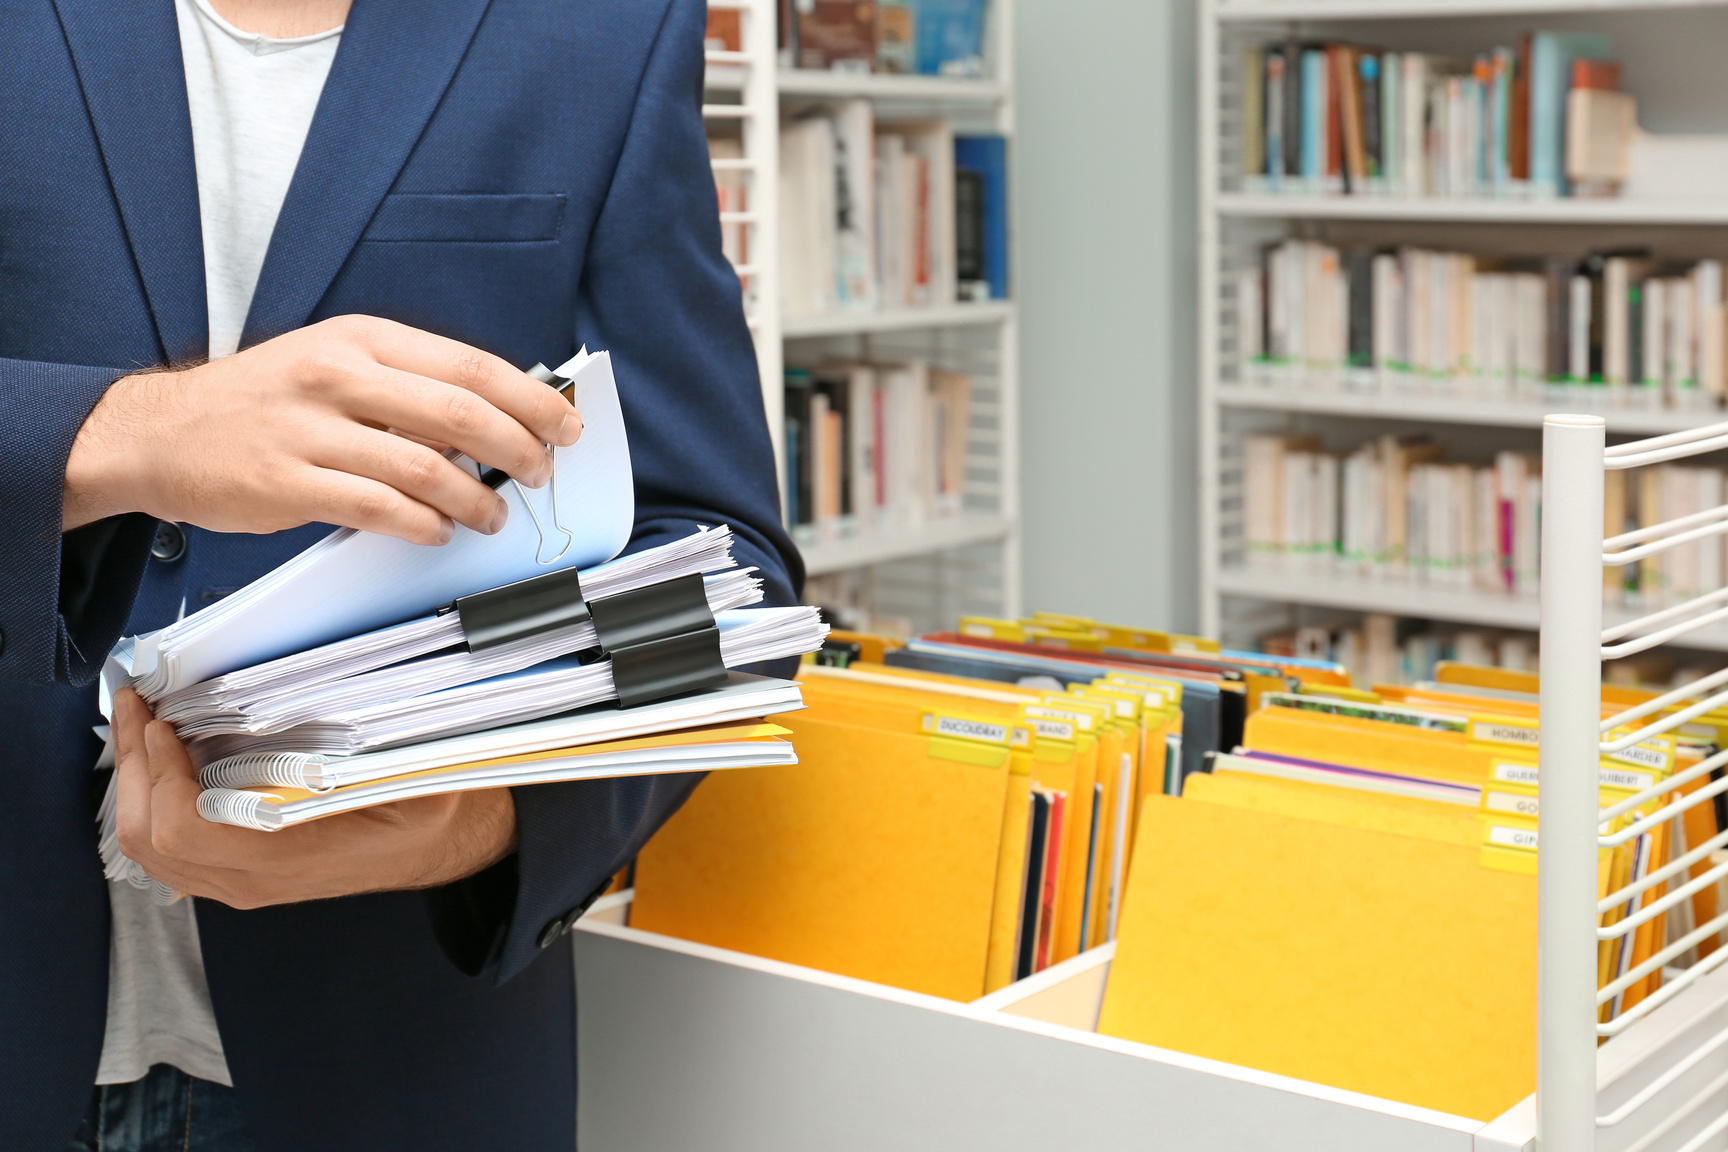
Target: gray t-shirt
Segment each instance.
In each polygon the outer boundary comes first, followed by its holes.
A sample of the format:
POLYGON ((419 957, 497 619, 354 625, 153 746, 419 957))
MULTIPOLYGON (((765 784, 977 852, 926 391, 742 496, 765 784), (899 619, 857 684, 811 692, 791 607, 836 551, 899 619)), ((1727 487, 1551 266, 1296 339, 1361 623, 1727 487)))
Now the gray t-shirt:
MULTIPOLYGON (((175 0, 190 110, 203 239, 212 359, 235 353, 269 243, 343 29, 292 39, 274 39, 236 29, 211 8, 208 0, 175 0)), ((148 892, 123 881, 109 881, 112 927, 107 1022, 97 1084, 127 1083, 143 1076, 153 1064, 168 1063, 200 1079, 231 1085, 206 982, 191 898, 160 907, 148 892)))

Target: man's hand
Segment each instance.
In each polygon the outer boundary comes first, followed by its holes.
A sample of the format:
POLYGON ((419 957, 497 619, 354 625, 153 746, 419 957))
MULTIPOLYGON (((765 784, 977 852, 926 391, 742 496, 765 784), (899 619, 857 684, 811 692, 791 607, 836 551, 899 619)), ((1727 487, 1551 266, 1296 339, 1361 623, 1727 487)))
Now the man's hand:
POLYGON ((214 899, 240 909, 377 891, 436 887, 472 875, 508 855, 516 846, 516 811, 509 789, 489 789, 413 799, 313 821, 270 833, 204 821, 195 808, 200 789, 190 757, 169 724, 156 720, 134 691, 124 688, 114 699, 119 844, 154 879, 192 895, 214 899))
POLYGON ((424 544, 446 543, 456 522, 485 533, 501 529, 508 511, 503 499, 432 447, 446 444, 531 486, 542 486, 551 475, 546 443, 567 447, 581 435, 581 420, 563 396, 502 360, 466 345, 385 320, 351 316, 327 320, 198 368, 124 376, 110 387, 78 432, 66 467, 63 530, 133 510, 222 532, 268 533, 315 521, 368 530, 424 544))

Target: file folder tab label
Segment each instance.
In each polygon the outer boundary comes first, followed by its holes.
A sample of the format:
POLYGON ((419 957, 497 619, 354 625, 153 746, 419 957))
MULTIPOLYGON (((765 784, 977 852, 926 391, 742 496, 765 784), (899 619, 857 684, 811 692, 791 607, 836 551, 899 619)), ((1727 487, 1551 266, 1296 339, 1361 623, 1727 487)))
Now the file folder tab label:
POLYGON ((1539 808, 1538 797, 1532 794, 1489 790, 1484 793, 1483 808, 1487 811, 1507 813, 1534 819, 1538 816, 1539 808))
POLYGON ((1489 822, 1478 862, 1485 868, 1534 875, 1536 871, 1538 834, 1535 828, 1489 822))
MULTIPOLYGON (((1095 722, 1095 716, 1084 712, 1041 705, 1026 705, 1023 710, 1025 715, 1032 720, 1041 719, 1064 722, 1069 725, 1071 733, 1076 730, 1082 733, 1092 732, 1095 722)), ((1073 740, 1073 735, 1056 736, 1060 739, 1073 740)), ((1046 734, 1040 729, 1040 734, 1046 734)))
POLYGON ((1538 729, 1534 724, 1526 725, 1501 719, 1489 719, 1473 718, 1470 724, 1469 737, 1472 741, 1499 744, 1508 744, 1535 749, 1538 745, 1538 729))
MULTIPOLYGON (((923 730, 939 736, 1009 746, 1015 731, 1011 726, 953 716, 925 713, 922 722, 923 730)), ((1012 743, 1025 743, 1021 740, 1012 743)))
POLYGON ((1049 739, 1072 742, 1075 738, 1076 728, 1075 722, 1031 715, 1028 708, 1028 723, 1035 735, 1049 739))
POLYGON ((1492 771, 1493 779, 1498 782, 1536 786, 1539 781, 1539 771, 1537 765, 1507 762, 1495 762, 1492 771))

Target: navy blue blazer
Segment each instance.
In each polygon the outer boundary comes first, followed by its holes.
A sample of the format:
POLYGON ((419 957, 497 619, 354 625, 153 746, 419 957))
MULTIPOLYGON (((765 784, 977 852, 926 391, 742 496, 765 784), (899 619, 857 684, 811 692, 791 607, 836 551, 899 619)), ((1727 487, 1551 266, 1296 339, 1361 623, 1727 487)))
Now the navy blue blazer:
MULTIPOLYGON (((724 261, 700 112, 703 0, 356 0, 262 270, 242 346, 346 312, 383 316, 471 343, 519 364, 558 363, 582 343, 612 352, 636 472, 636 549, 721 521, 734 526, 739 562, 763 569, 770 603, 793 603, 800 562, 780 526, 771 451, 737 279, 724 261)), ((168 562, 149 555, 155 521, 125 516, 61 536, 61 481, 73 436, 105 387, 126 370, 198 358, 207 348, 205 283, 189 118, 172 0, 0 0, 0 497, 6 516, 0 604, 0 1149, 61 1152, 89 1101, 104 1028, 109 904, 96 853, 93 676, 118 635, 160 627, 271 569, 324 533, 317 525, 266 537, 190 531, 186 554, 168 562)), ((240 1104, 261 1150, 569 1152, 575 1137, 574 997, 568 936, 543 949, 540 939, 579 908, 689 794, 694 776, 518 788, 519 853, 486 873, 433 893, 393 893, 242 912, 201 900, 197 912, 209 985, 240 1104)))

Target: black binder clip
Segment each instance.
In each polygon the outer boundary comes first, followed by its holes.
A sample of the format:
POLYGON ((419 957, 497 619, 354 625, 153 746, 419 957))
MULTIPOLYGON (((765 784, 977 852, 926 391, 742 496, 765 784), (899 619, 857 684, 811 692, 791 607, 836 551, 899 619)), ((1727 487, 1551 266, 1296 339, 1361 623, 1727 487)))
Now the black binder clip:
POLYGON ((578 570, 571 567, 460 598, 440 613, 456 612, 459 616, 469 652, 476 652, 581 622, 591 617, 582 593, 578 570))
POLYGON ((729 678, 720 650, 719 632, 706 597, 705 583, 699 574, 692 574, 593 601, 588 605, 602 650, 611 660, 613 677, 621 707, 628 707, 723 684, 729 678))
POLYGON ((589 620, 595 625, 600 653, 609 659, 620 707, 628 707, 723 684, 729 678, 720 650, 718 629, 707 600, 705 582, 700 574, 691 574, 591 601, 584 600, 577 570, 571 567, 461 598, 442 611, 458 613, 470 653, 589 620))

